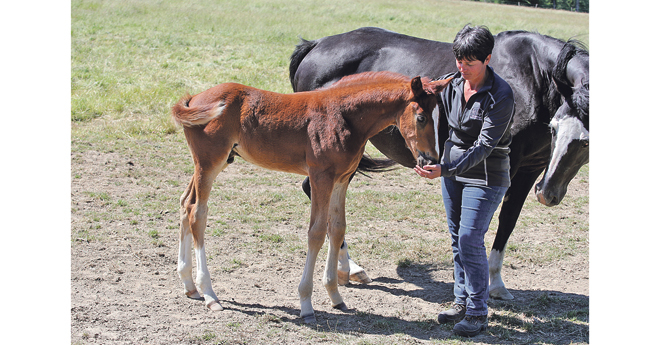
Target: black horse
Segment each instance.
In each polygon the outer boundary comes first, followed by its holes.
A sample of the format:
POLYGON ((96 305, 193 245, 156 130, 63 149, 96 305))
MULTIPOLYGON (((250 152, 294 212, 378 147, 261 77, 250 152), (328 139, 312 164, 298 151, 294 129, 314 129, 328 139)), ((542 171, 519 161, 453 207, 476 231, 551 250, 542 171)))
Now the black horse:
MULTIPOLYGON (((549 207, 559 204, 566 193, 567 185, 589 158, 589 55, 581 43, 571 40, 566 42, 536 33, 521 31, 508 31, 497 34, 490 65, 513 89, 516 104, 512 128, 511 161, 511 186, 506 193, 501 209, 496 237, 489 257, 490 285, 490 297, 510 300, 514 297, 506 290, 501 274, 504 252, 508 239, 514 228, 528 193, 543 170, 546 174, 535 189, 538 200, 549 207)), ((327 86, 344 76, 360 72, 389 70, 412 76, 420 75, 435 78, 457 70, 451 44, 412 37, 377 28, 363 28, 352 31, 311 41, 302 39, 291 56, 290 78, 294 92, 305 91, 327 86)), ((406 167, 414 167, 415 161, 398 130, 390 128, 370 139, 373 145, 389 158, 406 167)), ((344 242, 340 263, 350 264, 350 279, 365 283, 371 281, 361 268, 348 258, 348 253, 344 242)), ((441 117, 439 132, 440 142, 444 142, 448 135, 446 117, 441 117)), ((377 160, 374 170, 395 164, 377 160)), ((310 196, 309 183, 305 180, 302 188, 310 196)))

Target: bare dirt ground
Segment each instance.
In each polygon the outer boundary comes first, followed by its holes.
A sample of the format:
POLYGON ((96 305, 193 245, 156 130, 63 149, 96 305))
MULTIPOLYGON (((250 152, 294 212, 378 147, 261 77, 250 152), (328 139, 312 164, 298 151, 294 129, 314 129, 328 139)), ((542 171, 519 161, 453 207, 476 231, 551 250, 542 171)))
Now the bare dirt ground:
MULTIPOLYGON (((350 309, 348 313, 333 310, 321 283, 325 257, 320 255, 315 274, 314 303, 318 324, 306 325, 298 318, 299 308, 297 288, 304 263, 304 248, 283 254, 269 247, 254 251, 244 250, 256 239, 252 230, 236 223, 237 232, 222 238, 207 236, 207 254, 236 259, 234 267, 211 265, 214 288, 225 309, 219 313, 204 309, 202 302, 185 298, 176 270, 178 247, 178 210, 175 206, 189 176, 165 164, 160 170, 145 166, 138 155, 113 153, 91 146, 88 151, 72 152, 71 335, 73 344, 292 344, 325 343, 365 344, 378 343, 401 344, 452 343, 549 343, 553 344, 588 343, 589 270, 588 257, 588 239, 575 239, 574 253, 558 253, 558 259, 540 264, 512 254, 505 259, 504 278, 509 290, 516 298, 512 301, 490 301, 491 325, 485 334, 466 341, 452 335, 450 326, 436 324, 435 317, 452 299, 452 272, 448 264, 404 265, 365 256, 359 262, 374 281, 368 285, 351 284, 339 290, 350 309), (151 210, 143 202, 150 199, 170 206, 151 210), (577 320, 565 315, 569 310, 577 310, 577 320), (176 201, 159 200, 164 196, 176 195, 176 201), (179 181, 180 185, 155 182, 147 181, 179 181), (118 204, 133 210, 126 212, 118 204)), ((572 213, 574 204, 552 208, 528 207, 524 210, 525 224, 518 227, 509 243, 540 248, 550 246, 565 233, 554 230, 565 213, 588 220, 588 204, 576 207, 584 212, 577 216, 572 213)), ((588 182, 572 181, 568 193, 573 197, 588 196, 588 182)), ((283 222, 277 230, 304 238, 305 231, 283 222)), ((280 184, 298 191, 301 178, 288 178, 280 184)), ((368 188, 393 188, 374 177, 368 188)), ((242 173, 230 166, 225 176, 242 173)), ((410 237, 426 236, 411 228, 410 237)), ((445 236, 445 232, 437 231, 433 236, 445 236)), ((185 147, 181 147, 182 157, 186 157, 185 147)), ((385 232, 400 229, 380 229, 385 232)), ((535 202, 530 195, 528 204, 535 202)))

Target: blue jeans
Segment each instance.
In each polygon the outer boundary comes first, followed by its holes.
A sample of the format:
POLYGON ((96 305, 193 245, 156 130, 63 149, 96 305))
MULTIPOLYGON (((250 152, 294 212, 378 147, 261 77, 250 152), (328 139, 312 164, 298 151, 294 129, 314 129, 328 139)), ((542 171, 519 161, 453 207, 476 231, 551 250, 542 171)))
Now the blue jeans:
POLYGON ((442 194, 447 216, 447 221, 452 241, 452 246, 454 265, 454 285, 455 303, 466 305, 466 315, 478 316, 487 315, 488 311, 487 306, 489 279, 488 262, 484 239, 492 218, 503 198, 508 187, 488 186, 481 186, 459 182, 442 177, 442 194))

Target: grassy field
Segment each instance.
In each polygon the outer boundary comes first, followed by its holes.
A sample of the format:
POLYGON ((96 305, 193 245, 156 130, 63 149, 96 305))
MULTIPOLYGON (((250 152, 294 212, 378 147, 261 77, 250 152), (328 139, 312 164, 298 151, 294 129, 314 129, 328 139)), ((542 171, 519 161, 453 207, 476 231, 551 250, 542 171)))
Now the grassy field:
POLYGON ((71 114, 74 138, 93 135, 95 140, 111 139, 156 138, 175 131, 169 119, 169 107, 185 92, 197 93, 215 84, 232 81, 282 93, 291 92, 288 76, 288 59, 299 37, 310 39, 344 32, 363 26, 377 26, 419 37, 450 42, 458 30, 467 23, 487 25, 494 33, 511 29, 531 30, 563 39, 575 37, 589 44, 588 15, 576 13, 457 1, 344 1, 320 2, 298 1, 230 1, 213 2, 202 1, 72 1, 72 83, 71 114))
MULTIPOLYGON (((363 26, 376 26, 427 39, 450 41, 465 23, 486 25, 494 32, 517 29, 535 31, 563 39, 576 38, 589 45, 589 14, 460 1, 351 0, 319 1, 286 0, 226 1, 73 1, 71 5, 71 233, 72 277, 84 279, 92 294, 117 293, 130 299, 129 289, 121 286, 142 261, 163 258, 163 262, 149 261, 143 274, 153 274, 153 266, 168 291, 178 310, 190 307, 182 301, 175 269, 178 233, 178 200, 193 169, 183 134, 170 120, 170 108, 185 92, 198 93, 218 83, 233 81, 281 93, 291 92, 288 76, 289 57, 300 37, 311 39, 344 32, 363 26), (94 269, 98 253, 110 254, 108 273, 115 281, 94 269), (131 261, 118 254, 127 245, 132 248, 131 261)), ((544 290, 534 284, 545 272, 544 285, 563 280, 576 264, 588 262, 588 192, 589 166, 584 166, 572 184, 561 206, 548 210, 530 197, 507 252, 505 282, 519 294, 513 302, 496 302, 487 338, 469 341, 450 336, 450 329, 433 322, 439 305, 408 310, 405 305, 389 314, 365 307, 352 316, 353 325, 332 324, 335 314, 319 317, 327 323, 308 328, 274 310, 244 312, 239 322, 210 316, 197 304, 190 313, 208 323, 194 327, 161 315, 155 324, 167 324, 169 330, 149 337, 134 327, 145 315, 118 323, 115 332, 135 334, 135 338, 107 338, 94 321, 123 311, 124 304, 113 302, 117 309, 99 317, 78 280, 72 281, 72 343, 89 343, 97 333, 105 343, 189 343, 214 344, 251 342, 294 343, 326 342, 352 344, 413 343, 541 343, 556 344, 589 343, 588 282, 564 288, 561 281, 544 290)), ((295 290, 303 262, 310 203, 298 187, 303 177, 261 170, 238 159, 214 185, 207 236, 217 243, 207 249, 216 290, 222 277, 253 273, 256 258, 290 263, 294 267, 274 272, 294 282, 284 286, 293 294, 292 309, 297 304, 295 290)), ((358 177, 349 188, 347 206, 348 234, 353 258, 376 276, 387 277, 393 269, 405 281, 429 280, 451 282, 449 244, 446 236, 442 200, 436 184, 416 178, 408 170, 400 169, 370 178, 358 177)), ((382 292, 399 291, 389 285, 397 279, 381 280, 382 292)), ((323 301, 324 293, 315 279, 315 296, 323 301)), ((487 247, 492 243, 494 231, 489 232, 487 247)), ((380 154, 369 145, 368 150, 374 157, 380 154)), ((416 296, 413 290, 396 297, 416 296)), ((421 299, 439 303, 434 296, 421 299)), ((317 272, 324 266, 320 259, 317 272)))

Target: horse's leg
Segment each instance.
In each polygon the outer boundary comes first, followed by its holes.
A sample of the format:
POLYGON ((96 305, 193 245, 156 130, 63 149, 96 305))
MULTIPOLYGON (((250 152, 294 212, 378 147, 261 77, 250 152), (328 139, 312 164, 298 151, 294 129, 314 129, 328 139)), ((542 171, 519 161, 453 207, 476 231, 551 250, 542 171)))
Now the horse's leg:
POLYGON ((537 178, 541 172, 522 172, 519 170, 511 181, 511 185, 506 194, 500 211, 498 228, 489 258, 489 274, 490 278, 489 293, 490 297, 494 299, 499 299, 510 300, 514 298, 507 290, 502 279, 501 273, 506 245, 518 219, 527 196, 537 178))
POLYGON ((318 254, 324 242, 328 227, 328 211, 332 190, 333 179, 329 177, 318 177, 314 176, 311 182, 314 187, 314 194, 311 200, 311 213, 310 224, 308 232, 308 247, 306 261, 304 269, 298 289, 300 298, 301 308, 300 317, 307 323, 312 323, 316 322, 311 299, 313 290, 313 275, 318 254))
POLYGON ((190 223, 188 219, 188 215, 186 209, 186 205, 192 193, 194 181, 192 179, 181 197, 180 202, 181 206, 180 211, 180 237, 178 261, 178 265, 177 270, 180 278, 183 282, 184 286, 184 294, 191 298, 197 299, 201 298, 196 288, 192 278, 192 233, 190 229, 190 223))
POLYGON ((189 240, 187 232, 187 227, 191 234, 196 260, 197 272, 196 283, 199 290, 197 294, 192 293, 187 295, 192 297, 203 296, 206 306, 213 311, 223 310, 217 297, 212 288, 210 273, 208 269, 207 264, 204 243, 204 232, 206 227, 208 208, 207 204, 212 186, 213 181, 219 172, 226 167, 227 163, 223 163, 220 167, 211 167, 211 169, 203 169, 196 165, 194 174, 189 189, 188 195, 182 202, 182 240, 180 250, 180 256, 184 257, 183 264, 180 263, 180 272, 183 272, 184 278, 190 270, 187 265, 185 259, 189 254, 187 253, 189 240), (185 226, 183 222, 189 222, 185 226))
POLYGON ((338 272, 339 250, 344 242, 344 236, 346 228, 345 209, 346 190, 350 181, 339 182, 334 184, 332 194, 330 201, 328 225, 328 233, 329 243, 328 254, 324 276, 323 283, 330 298, 332 303, 332 307, 344 311, 348 310, 338 291, 338 272))
MULTIPOLYGON (((364 284, 368 284, 372 281, 363 268, 358 265, 351 259, 349 255, 346 241, 344 240, 341 245, 338 260, 338 284, 343 286, 347 284, 349 280, 358 282, 364 284)), ((311 199, 311 188, 308 176, 302 183, 302 188, 306 195, 311 199)), ((354 175, 354 173, 351 177, 351 181, 354 175)))

